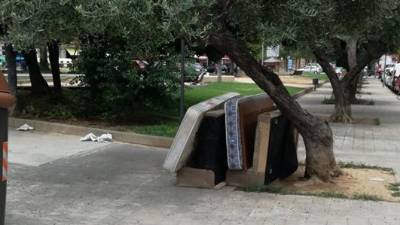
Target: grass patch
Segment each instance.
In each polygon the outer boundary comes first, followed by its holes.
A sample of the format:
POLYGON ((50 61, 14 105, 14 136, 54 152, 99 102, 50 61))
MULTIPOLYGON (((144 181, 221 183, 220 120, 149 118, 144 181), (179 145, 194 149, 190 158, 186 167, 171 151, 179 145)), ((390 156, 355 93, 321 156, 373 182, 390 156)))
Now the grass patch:
MULTIPOLYGON (((367 100, 369 99, 356 99, 353 103, 352 101, 352 105, 375 105, 375 102, 371 99, 367 100)), ((330 105, 332 104, 335 104, 335 98, 333 97, 328 98, 324 97, 324 100, 320 103, 330 105)))
POLYGON ((395 197, 400 197, 400 192, 396 192, 392 193, 392 196, 395 197))
POLYGON ((390 190, 394 192, 400 192, 400 184, 398 183, 394 184, 390 184, 389 186, 389 190, 390 190))
POLYGON ((327 198, 335 198, 345 199, 349 198, 345 195, 341 193, 335 192, 319 192, 321 193, 316 193, 314 196, 322 197, 327 198))
POLYGON ((139 134, 143 134, 155 136, 172 137, 174 137, 177 132, 179 124, 179 122, 177 121, 173 121, 165 123, 150 125, 136 125, 138 126, 133 125, 122 129, 122 131, 131 131, 139 134))
POLYGON ((312 78, 310 79, 314 79, 316 78, 322 81, 324 81, 328 80, 328 76, 324 73, 319 73, 307 72, 303 72, 302 76, 312 78))
POLYGON ((394 184, 390 184, 388 188, 392 193, 392 196, 395 197, 400 197, 400 183, 392 183, 394 184))
POLYGON ((330 105, 331 104, 335 104, 335 99, 331 97, 329 98, 324 97, 324 100, 322 100, 321 104, 326 104, 330 105))
POLYGON ((357 200, 372 201, 382 201, 384 200, 378 197, 373 195, 363 194, 356 194, 352 196, 351 199, 357 200))
MULTIPOLYGON (((347 199, 359 200, 368 201, 383 201, 383 199, 382 199, 377 196, 365 194, 355 194, 352 196, 347 196, 341 193, 337 192, 333 192, 329 191, 312 193, 308 193, 292 191, 289 191, 281 187, 267 186, 259 186, 255 187, 249 187, 241 189, 239 189, 246 192, 267 193, 277 194, 284 195, 289 195, 310 196, 326 198, 347 199)), ((398 195, 400 196, 400 192, 396 192, 393 196, 398 195)))
POLYGON ((238 189, 246 192, 255 192, 260 193, 267 192, 265 193, 283 194, 290 194, 289 192, 285 190, 281 187, 267 186, 256 186, 254 187, 246 187, 242 189, 238 189))
POLYGON ((354 102, 351 104, 358 105, 375 105, 375 102, 371 99, 356 99, 355 102, 354 102))
POLYGON ((357 94, 366 95, 372 95, 372 92, 364 92, 359 90, 358 89, 357 94))
POLYGON ((384 171, 390 173, 391 175, 395 175, 395 173, 393 169, 391 168, 382 167, 378 166, 373 166, 364 164, 360 163, 362 164, 351 162, 339 162, 338 164, 340 167, 341 168, 361 169, 371 169, 384 171))
MULTIPOLYGON (((229 92, 238 92, 240 95, 245 96, 254 95, 264 93, 264 91, 259 88, 256 84, 251 84, 231 82, 220 82, 216 83, 211 83, 207 85, 198 87, 190 87, 186 88, 185 97, 185 104, 187 108, 198 103, 217 96, 222 95, 229 92)), ((305 89, 300 88, 291 87, 287 87, 290 94, 293 95, 305 89)))

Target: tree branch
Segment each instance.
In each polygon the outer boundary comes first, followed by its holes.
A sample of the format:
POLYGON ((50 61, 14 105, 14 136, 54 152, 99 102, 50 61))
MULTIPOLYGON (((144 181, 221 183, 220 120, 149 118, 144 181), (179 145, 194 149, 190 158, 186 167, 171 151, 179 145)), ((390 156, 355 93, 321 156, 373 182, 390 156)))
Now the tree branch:
POLYGON ((358 74, 363 70, 365 66, 367 66, 370 62, 379 58, 385 53, 386 49, 386 45, 381 42, 369 41, 365 46, 365 50, 364 55, 362 55, 359 59, 357 63, 345 76, 343 80, 343 82, 349 82, 347 83, 353 82, 356 78, 357 80, 358 74))
POLYGON ((327 75, 331 83, 338 84, 340 83, 339 77, 338 77, 334 68, 333 67, 329 62, 328 56, 326 55, 322 49, 314 48, 313 49, 313 54, 314 54, 316 58, 318 63, 319 63, 323 70, 327 75))

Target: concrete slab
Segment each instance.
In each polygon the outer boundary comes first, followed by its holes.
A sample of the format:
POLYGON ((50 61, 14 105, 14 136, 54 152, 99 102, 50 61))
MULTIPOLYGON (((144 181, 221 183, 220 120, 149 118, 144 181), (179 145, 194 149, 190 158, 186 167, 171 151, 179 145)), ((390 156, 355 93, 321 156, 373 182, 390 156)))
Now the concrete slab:
POLYGON ((39 166, 53 161, 59 159, 76 155, 88 154, 94 151, 97 151, 109 145, 109 143, 80 142, 80 137, 71 135, 63 135, 55 133, 42 133, 34 131, 32 132, 25 132, 15 131, 10 129, 9 136, 9 162, 32 166, 39 166))
POLYGON ((10 174, 6 221, 6 225, 91 225, 95 224, 116 225, 166 225, 209 224, 213 225, 232 224, 268 224, 272 225, 281 224, 291 225, 306 224, 373 224, 378 225, 383 224, 396 225, 400 223, 400 204, 383 202, 357 201, 300 196, 292 196, 261 193, 248 193, 227 188, 218 191, 199 189, 174 187, 175 177, 162 169, 162 163, 167 151, 128 145, 115 144, 106 146, 102 151, 96 151, 91 154, 65 158, 37 167, 19 165, 12 165, 13 169, 10 174))

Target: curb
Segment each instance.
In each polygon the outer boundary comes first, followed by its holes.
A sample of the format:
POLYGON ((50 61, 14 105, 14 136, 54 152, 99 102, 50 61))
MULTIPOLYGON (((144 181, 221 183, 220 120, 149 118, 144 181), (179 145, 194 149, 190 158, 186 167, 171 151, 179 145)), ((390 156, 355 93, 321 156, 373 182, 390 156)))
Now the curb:
POLYGON ((36 131, 47 132, 51 132, 65 134, 70 135, 74 135, 83 136, 91 132, 97 135, 101 134, 108 133, 112 134, 114 141, 132 144, 136 144, 155 147, 165 148, 169 148, 172 143, 173 139, 171 138, 162 137, 146 135, 138 134, 130 132, 123 132, 104 129, 96 128, 85 127, 73 125, 69 125, 60 123, 49 122, 34 120, 27 119, 9 118, 9 127, 16 128, 26 123, 34 127, 36 131))

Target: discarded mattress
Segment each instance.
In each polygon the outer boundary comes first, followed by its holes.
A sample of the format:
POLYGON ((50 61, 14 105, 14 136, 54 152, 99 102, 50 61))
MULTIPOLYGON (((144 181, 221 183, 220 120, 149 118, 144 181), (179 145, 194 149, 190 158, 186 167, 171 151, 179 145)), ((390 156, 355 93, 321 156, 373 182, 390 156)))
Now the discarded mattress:
POLYGON ((218 184, 226 179, 227 163, 227 158, 225 136, 225 114, 223 109, 219 109, 221 110, 210 111, 206 113, 196 135, 194 146, 194 150, 187 165, 192 168, 201 169, 211 170, 214 172, 215 184, 218 184))
POLYGON ((294 173, 298 169, 297 146, 298 139, 298 135, 294 126, 288 119, 282 115, 271 120, 270 129, 269 147, 267 161, 267 166, 265 176, 265 184, 269 184, 278 178, 284 179, 294 173))
POLYGON ((275 106, 271 98, 266 94, 261 94, 259 95, 231 99, 225 103, 225 117, 226 135, 227 153, 228 167, 232 170, 246 170, 252 166, 254 147, 255 133, 256 131, 258 115, 262 113, 275 110, 275 106))
POLYGON ((194 147, 193 146, 195 137, 201 122, 206 112, 215 109, 222 106, 228 100, 235 97, 240 95, 237 93, 227 93, 227 94, 210 99, 193 106, 188 109, 175 137, 170 149, 164 162, 163 167, 171 172, 176 172, 180 169, 187 163, 188 159, 193 151, 194 147))

